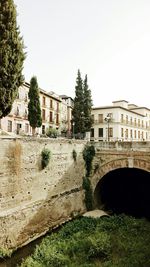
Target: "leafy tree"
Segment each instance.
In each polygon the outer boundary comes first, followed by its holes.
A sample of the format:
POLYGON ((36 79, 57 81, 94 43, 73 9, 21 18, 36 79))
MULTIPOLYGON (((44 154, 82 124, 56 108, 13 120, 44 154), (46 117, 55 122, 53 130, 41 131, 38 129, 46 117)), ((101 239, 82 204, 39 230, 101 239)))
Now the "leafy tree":
POLYGON ((77 79, 76 78, 75 94, 74 103, 74 107, 72 111, 74 126, 74 132, 75 134, 80 133, 84 133, 84 120, 83 116, 84 112, 84 101, 83 88, 83 84, 81 76, 80 70, 78 70, 77 79))
POLYGON ((93 121, 91 114, 92 106, 92 102, 91 91, 88 86, 87 80, 87 76, 86 74, 83 86, 84 102, 84 117, 85 131, 90 131, 91 127, 92 127, 93 121))
POLYGON ((25 60, 24 46, 22 37, 20 37, 20 33, 17 25, 16 16, 16 9, 13 0, 1 0, 0 3, 0 118, 6 116, 10 113, 12 106, 13 102, 17 95, 19 86, 23 83, 23 77, 22 73, 24 58, 25 60))
POLYGON ((80 71, 79 69, 78 72, 76 81, 75 92, 74 107, 72 112, 74 125, 74 130, 75 134, 79 133, 83 133, 83 135, 86 131, 90 131, 91 127, 93 122, 91 114, 92 106, 91 90, 89 89, 87 81, 87 74, 83 83, 81 76, 80 71))
POLYGON ((39 91, 38 86, 37 79, 34 75, 31 79, 30 83, 29 94, 28 93, 29 97, 28 112, 28 118, 30 125, 32 128, 32 133, 34 136, 36 127, 40 127, 42 125, 41 110, 40 106, 39 91))

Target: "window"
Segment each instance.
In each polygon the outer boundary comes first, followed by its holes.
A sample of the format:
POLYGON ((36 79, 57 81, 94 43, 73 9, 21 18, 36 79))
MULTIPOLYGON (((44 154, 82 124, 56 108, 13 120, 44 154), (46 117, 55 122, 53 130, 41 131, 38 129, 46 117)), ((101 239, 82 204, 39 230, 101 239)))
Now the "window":
POLYGON ((123 123, 124 119, 124 117, 122 113, 121 115, 121 123, 123 123))
POLYGON ((99 137, 103 137, 103 128, 99 128, 98 131, 98 135, 99 137))
POLYGON ((136 140, 137 135, 136 130, 134 132, 134 137, 136 140))
POLYGON ((53 101, 54 100, 50 99, 50 107, 52 110, 53 106, 53 101))
POLYGON ((59 103, 57 101, 57 108, 56 109, 58 113, 59 111, 59 103))
POLYGON ((134 124, 136 127, 136 117, 134 120, 134 124))
POLYGON ((46 121, 45 120, 45 111, 46 110, 42 109, 42 120, 46 121))
POLYGON ((45 125, 42 125, 42 134, 45 134, 45 125))
POLYGON ((46 103, 46 99, 43 95, 42 104, 44 107, 46 103))
POLYGON ((91 137, 94 137, 94 128, 91 128, 91 137))
POLYGON ((17 107, 16 116, 19 116, 19 107, 17 107))
POLYGON ((126 115, 126 124, 128 124, 128 115, 126 115))
POLYGON ((28 119, 28 113, 26 108, 25 110, 25 114, 24 115, 25 119, 28 119))
POLYGON ((56 114, 56 124, 59 124, 59 114, 56 114))
POLYGON ((140 139, 140 131, 138 131, 138 139, 140 139))
POLYGON ((50 122, 53 122, 53 112, 50 112, 50 122))
POLYGON ((132 117, 130 117, 130 124, 132 125, 133 124, 132 117))
POLYGON ((103 122, 103 114, 98 114, 98 122, 101 123, 103 122))
POLYGON ((123 139, 124 135, 124 130, 125 129, 121 128, 121 136, 123 139))
POLYGON ((12 121, 8 120, 8 132, 12 132, 12 121))
POLYGON ((144 132, 142 130, 141 137, 142 135, 142 140, 144 140, 144 132))
POLYGON ((128 129, 126 129, 125 133, 125 137, 127 140, 128 136, 128 129))
POLYGON ((144 121, 142 119, 142 127, 144 127, 144 121))
POLYGON ((140 127, 140 119, 138 119, 138 127, 140 127))
POLYGON ((109 129, 109 137, 113 137, 113 128, 111 126, 109 129))
POLYGON ((130 133, 130 137, 132 140, 133 136, 133 132, 131 128, 130 133))

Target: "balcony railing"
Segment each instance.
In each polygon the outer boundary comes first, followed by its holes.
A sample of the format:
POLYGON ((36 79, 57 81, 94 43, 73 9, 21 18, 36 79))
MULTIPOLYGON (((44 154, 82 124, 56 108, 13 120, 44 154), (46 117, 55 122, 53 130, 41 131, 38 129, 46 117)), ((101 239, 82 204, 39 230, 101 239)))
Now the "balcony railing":
MULTIPOLYGON (((150 127, 146 127, 146 125, 139 124, 139 126, 137 122, 136 124, 132 121, 133 122, 124 120, 116 121, 113 119, 110 121, 110 124, 120 124, 125 126, 129 126, 135 128, 135 127, 137 128, 146 129, 150 128, 150 127)), ((107 123, 103 120, 104 121, 100 120, 94 120, 93 125, 104 124, 105 124, 107 123)))

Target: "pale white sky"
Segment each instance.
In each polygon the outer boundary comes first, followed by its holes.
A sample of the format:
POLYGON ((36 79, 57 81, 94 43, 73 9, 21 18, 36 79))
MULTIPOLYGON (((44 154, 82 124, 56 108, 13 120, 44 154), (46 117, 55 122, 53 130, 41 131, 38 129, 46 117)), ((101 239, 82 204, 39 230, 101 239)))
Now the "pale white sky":
POLYGON ((88 76, 88 83, 91 90, 94 106, 109 105, 112 101, 123 99, 141 106, 146 106, 150 108, 150 0, 13 0, 17 6, 18 18, 21 34, 23 36, 27 54, 24 66, 24 76, 28 83, 33 75, 37 76, 39 86, 46 91, 53 91, 59 94, 66 94, 74 98, 75 87, 77 74, 77 70, 80 69, 83 79, 86 73, 88 76))

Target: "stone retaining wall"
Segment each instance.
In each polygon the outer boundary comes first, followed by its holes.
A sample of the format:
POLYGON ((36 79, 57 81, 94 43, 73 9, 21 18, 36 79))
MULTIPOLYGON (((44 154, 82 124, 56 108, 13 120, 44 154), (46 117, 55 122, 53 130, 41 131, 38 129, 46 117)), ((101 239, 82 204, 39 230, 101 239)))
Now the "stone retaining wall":
POLYGON ((56 226, 85 211, 84 200, 84 193, 82 189, 82 178, 84 175, 84 163, 82 157, 82 151, 86 142, 86 141, 77 140, 32 138, 23 138, 19 139, 11 138, 0 138, 0 177, 1 181, 0 196, 0 247, 5 247, 12 248, 24 245, 32 240, 45 233, 48 229, 56 226), (51 158, 49 164, 45 169, 41 170, 41 152, 46 146, 51 152, 51 158), (77 162, 73 160, 72 154, 73 148, 77 153, 77 162))

